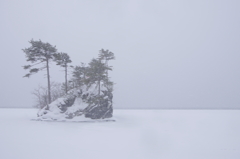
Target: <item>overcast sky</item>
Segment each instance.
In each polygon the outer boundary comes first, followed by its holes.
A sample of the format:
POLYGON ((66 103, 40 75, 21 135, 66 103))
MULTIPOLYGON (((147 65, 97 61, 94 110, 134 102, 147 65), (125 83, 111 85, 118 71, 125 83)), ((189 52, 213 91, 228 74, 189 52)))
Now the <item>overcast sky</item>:
MULTIPOLYGON (((0 30, 1 56, 0 69, 1 73, 0 84, 0 107, 31 107, 34 103, 32 92, 39 84, 47 86, 47 80, 44 71, 29 78, 22 78, 27 72, 20 67, 27 64, 22 48, 30 47, 29 40, 41 40, 56 46, 59 52, 67 52, 72 59, 74 66, 83 62, 88 63, 93 57, 97 57, 98 51, 103 48, 115 52, 116 60, 109 63, 115 68, 110 75, 112 80, 116 83, 114 94, 114 108, 240 108, 240 0, 199 0, 195 1, 185 0, 123 0, 119 1, 107 0, 24 0, 0 0, 0 30)), ((64 82, 64 72, 52 63, 51 68, 51 81, 64 82)))

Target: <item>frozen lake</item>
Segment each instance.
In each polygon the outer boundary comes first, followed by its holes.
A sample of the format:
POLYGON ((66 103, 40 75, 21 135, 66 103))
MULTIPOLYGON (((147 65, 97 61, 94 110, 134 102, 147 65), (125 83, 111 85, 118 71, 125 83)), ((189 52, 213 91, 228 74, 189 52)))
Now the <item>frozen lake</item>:
POLYGON ((87 123, 47 122, 33 121, 30 120, 36 116, 37 109, 5 109, 0 109, 0 158, 3 159, 236 159, 240 157, 240 110, 114 110, 114 118, 117 122, 87 123))

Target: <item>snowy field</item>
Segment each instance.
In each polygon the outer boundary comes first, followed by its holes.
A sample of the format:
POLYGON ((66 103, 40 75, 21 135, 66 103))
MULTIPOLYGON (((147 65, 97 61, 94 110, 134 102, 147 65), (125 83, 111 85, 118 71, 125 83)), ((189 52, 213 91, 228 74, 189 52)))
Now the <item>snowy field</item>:
POLYGON ((114 110, 114 118, 117 122, 76 123, 60 122, 31 121, 36 116, 37 110, 33 109, 0 109, 0 159, 236 159, 240 158, 240 110, 114 110))

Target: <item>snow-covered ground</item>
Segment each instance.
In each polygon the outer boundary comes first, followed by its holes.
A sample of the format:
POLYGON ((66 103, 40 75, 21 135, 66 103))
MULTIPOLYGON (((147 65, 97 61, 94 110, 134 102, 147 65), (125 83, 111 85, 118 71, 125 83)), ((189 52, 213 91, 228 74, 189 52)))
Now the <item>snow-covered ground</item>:
POLYGON ((114 118, 117 122, 76 123, 60 122, 31 121, 31 119, 36 117, 37 110, 33 109, 0 109, 0 159, 236 159, 240 158, 240 110, 114 110, 114 118))

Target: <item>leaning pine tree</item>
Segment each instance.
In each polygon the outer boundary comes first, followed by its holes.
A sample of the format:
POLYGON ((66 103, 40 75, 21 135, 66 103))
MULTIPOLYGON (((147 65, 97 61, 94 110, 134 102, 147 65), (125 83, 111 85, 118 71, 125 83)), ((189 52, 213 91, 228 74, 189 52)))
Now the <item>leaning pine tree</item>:
POLYGON ((54 57, 57 51, 56 46, 52 46, 51 44, 42 42, 41 40, 37 41, 32 40, 28 42, 32 45, 28 48, 23 49, 24 54, 25 52, 26 57, 26 61, 32 62, 31 63, 31 65, 27 65, 23 66, 24 69, 29 70, 29 74, 28 72, 24 77, 28 77, 28 78, 33 74, 37 73, 37 72, 45 69, 47 70, 47 74, 48 92, 48 104, 52 103, 51 102, 51 88, 50 81, 49 64, 50 62, 54 57), (37 67, 35 66, 39 64, 43 64, 43 66, 39 67, 37 67))
POLYGON ((54 61, 58 64, 56 65, 61 65, 59 66, 64 67, 65 71, 65 92, 67 95, 68 89, 67 77, 68 71, 68 64, 72 62, 70 59, 69 55, 66 53, 58 53, 54 55, 54 61))

